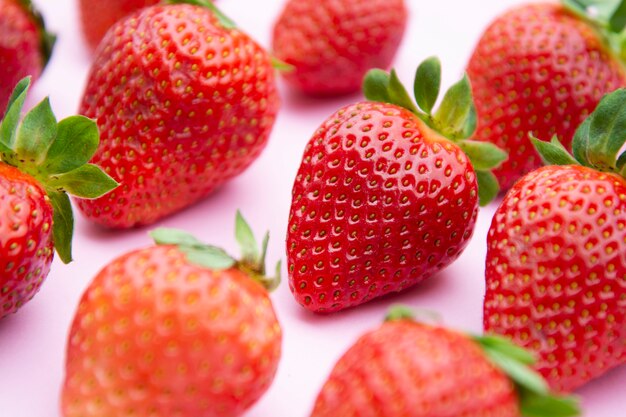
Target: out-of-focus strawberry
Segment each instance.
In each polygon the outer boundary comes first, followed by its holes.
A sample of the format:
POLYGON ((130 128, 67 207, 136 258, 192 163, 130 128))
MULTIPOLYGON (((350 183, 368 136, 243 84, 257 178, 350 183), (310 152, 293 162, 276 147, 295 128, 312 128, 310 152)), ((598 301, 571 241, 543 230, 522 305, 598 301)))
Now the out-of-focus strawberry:
POLYGON ((235 27, 209 1, 195 0, 205 5, 178 4, 148 7, 118 22, 107 34, 93 64, 80 109, 81 114, 97 119, 101 134, 101 144, 92 161, 121 183, 118 189, 101 199, 78 202, 79 209, 92 221, 112 228, 124 228, 152 223, 205 197, 222 184, 243 171, 258 157, 268 140, 279 105, 271 58, 256 42, 235 27))
POLYGON ((579 128, 573 140, 573 158, 555 138, 551 143, 533 140, 540 154, 552 165, 541 168, 526 175, 508 192, 494 217, 489 231, 486 267, 487 290, 484 307, 485 330, 508 336, 517 343, 538 353, 537 368, 556 390, 570 391, 626 361, 626 179, 626 153, 619 153, 626 140, 626 90, 619 90, 602 100, 597 109, 579 128))
POLYGON ((329 96, 355 92, 359 90, 364 76, 370 68, 389 68, 403 36, 408 16, 404 0, 288 0, 281 15, 275 24, 273 35, 273 52, 277 58, 292 66, 291 70, 283 73, 288 83, 298 90, 311 95, 329 96))
POLYGON ((382 326, 365 334, 339 359, 318 396, 311 417, 454 417, 462 416, 481 417, 513 417, 528 416, 536 417, 574 416, 579 414, 577 403, 570 398, 552 396, 544 380, 527 366, 533 363, 533 355, 502 338, 491 336, 472 336, 440 326, 434 326, 415 322, 404 308, 396 307, 382 326))
POLYGON ((29 0, 0 0, 0 113, 4 112, 13 88, 23 77, 30 76, 33 81, 37 80, 48 62, 54 45, 55 37, 46 31, 43 18, 29 0))
POLYGON ((62 392, 62 409, 64 417, 106 417, 128 415, 139 417, 164 416, 193 417, 233 417, 242 415, 270 386, 277 368, 281 352, 281 331, 266 288, 275 288, 280 278, 266 279, 264 261, 268 239, 266 234, 260 253, 251 229, 238 214, 236 234, 243 251, 243 260, 237 261, 218 248, 201 243, 188 233, 169 229, 158 229, 151 234, 159 245, 127 253, 105 266, 88 287, 79 304, 68 339, 65 381, 62 392))
POLYGON ((497 183, 489 171, 507 156, 491 144, 466 140, 473 130, 475 119, 469 82, 466 77, 450 88, 437 111, 432 111, 439 94, 441 68, 438 60, 432 57, 421 64, 416 74, 415 93, 420 109, 415 105, 393 71, 389 74, 375 69, 365 78, 365 94, 371 101, 348 106, 329 117, 315 133, 306 147, 294 185, 287 240, 290 287, 298 302, 311 311, 330 312, 358 305, 382 295, 403 290, 420 282, 453 262, 465 248, 473 232, 479 201, 486 204, 497 192, 497 183))
POLYGON ((87 163, 98 145, 98 132, 95 122, 80 116, 69 117, 57 123, 48 99, 41 102, 20 120, 22 108, 30 85, 30 78, 26 78, 18 83, 9 99, 7 111, 0 125, 0 318, 15 312, 37 293, 49 272, 55 249, 64 263, 72 261, 71 244, 73 229, 73 218, 68 193, 87 198, 94 198, 107 192, 116 186, 115 182, 98 168, 87 163))
POLYGON ((561 5, 554 3, 527 4, 512 9, 495 20, 480 39, 467 68, 472 83, 478 117, 478 126, 474 139, 494 143, 509 153, 509 159, 494 171, 503 190, 508 190, 521 176, 542 165, 541 160, 528 139, 528 134, 533 133, 536 137, 549 138, 556 133, 566 148, 571 149, 571 142, 576 129, 595 108, 603 95, 626 84, 626 74, 621 60, 626 54, 622 50, 622 43, 617 40, 626 22, 626 9, 613 0, 563 0, 561 5), (595 18, 584 8, 584 4, 595 6, 595 18))

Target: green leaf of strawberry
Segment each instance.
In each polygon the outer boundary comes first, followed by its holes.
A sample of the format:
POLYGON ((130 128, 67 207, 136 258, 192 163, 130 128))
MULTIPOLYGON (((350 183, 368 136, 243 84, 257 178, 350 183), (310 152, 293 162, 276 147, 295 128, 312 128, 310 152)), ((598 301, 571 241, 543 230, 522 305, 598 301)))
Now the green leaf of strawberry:
POLYGON ((507 159, 507 153, 491 144, 467 141, 477 128, 477 117, 469 78, 465 75, 446 92, 438 109, 433 114, 433 109, 439 95, 441 83, 441 64, 437 57, 430 57, 420 64, 415 74, 414 90, 416 106, 393 69, 390 73, 377 69, 372 69, 366 74, 363 84, 364 95, 368 100, 394 104, 409 110, 426 123, 429 127, 461 147, 465 152, 477 172, 482 171, 482 175, 477 175, 481 205, 486 205, 497 195, 499 188, 496 176, 486 174, 507 159))
POLYGON ((41 14, 34 6, 30 0, 19 0, 19 2, 22 6, 30 15, 39 28, 40 32, 40 45, 41 53, 43 58, 44 66, 45 67, 51 58, 52 52, 57 39, 55 35, 47 31, 45 22, 41 14))
POLYGON ((30 84, 28 76, 19 82, 11 95, 5 116, 0 127, 0 161, 13 166, 35 178, 46 191, 54 210, 53 219, 53 236, 55 247, 62 261, 66 263, 72 261, 71 246, 73 227, 73 215, 68 193, 85 198, 96 198, 114 189, 118 184, 98 167, 87 163, 97 148, 99 139, 97 126, 94 121, 78 116, 68 118, 58 123, 54 115, 48 97, 28 112, 20 124, 20 115, 30 84))
POLYGON ((166 3, 171 4, 189 4, 204 7, 210 9, 214 14, 217 18, 222 26, 226 29, 233 29, 237 27, 234 21, 227 16, 209 0, 165 0, 166 3))

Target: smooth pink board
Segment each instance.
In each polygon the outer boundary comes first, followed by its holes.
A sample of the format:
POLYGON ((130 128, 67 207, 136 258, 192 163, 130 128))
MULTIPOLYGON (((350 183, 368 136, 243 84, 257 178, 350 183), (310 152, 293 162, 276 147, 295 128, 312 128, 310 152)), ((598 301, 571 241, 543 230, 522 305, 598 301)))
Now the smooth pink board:
MULTIPOLYGON (((283 355, 277 376, 269 392, 247 413, 246 417, 307 417, 319 389, 337 359, 360 334, 377 326, 391 303, 403 303, 413 307, 438 311, 449 326, 476 332, 481 330, 486 233, 496 204, 481 210, 472 243, 455 264, 423 284, 400 295, 388 297, 333 316, 316 316, 302 309, 292 298, 286 280, 272 297, 284 334, 283 355)), ((124 252, 151 244, 146 229, 117 232, 96 228, 78 215, 74 247, 75 262, 66 267, 57 260, 40 293, 17 314, 0 321, 0 417, 60 417, 59 394, 63 379, 66 336, 79 298, 93 276, 107 263, 124 252)), ((360 95, 327 100, 312 100, 292 94, 281 84, 283 105, 268 147, 252 167, 201 203, 162 221, 157 225, 190 230, 206 241, 222 245, 231 253, 236 253, 233 231, 234 212, 239 207, 259 235, 269 228, 271 236, 268 259, 272 264, 285 256, 284 243, 291 197, 291 187, 306 143, 319 124, 341 106, 360 100, 360 95)), ((424 58, 437 53, 444 65, 444 84, 448 86, 460 77, 473 47, 485 26, 498 14, 521 0, 442 0, 438 1, 406 0, 411 10, 410 24, 395 64, 401 79, 410 86, 417 65, 424 58)), ((34 0, 59 38, 50 66, 32 91, 28 106, 49 95, 59 120, 77 111, 90 60, 79 31, 75 0, 34 0)), ((624 417, 623 397, 626 392, 626 369, 625 365, 578 391, 588 417, 624 417)), ((273 24, 284 0, 219 0, 222 9, 263 45, 269 46, 273 24)))

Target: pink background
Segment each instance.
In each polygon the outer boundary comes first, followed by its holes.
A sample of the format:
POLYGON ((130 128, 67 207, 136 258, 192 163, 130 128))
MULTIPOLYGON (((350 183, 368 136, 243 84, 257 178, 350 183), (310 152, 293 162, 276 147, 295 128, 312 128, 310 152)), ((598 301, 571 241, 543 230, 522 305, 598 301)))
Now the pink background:
MULTIPOLYGON (((481 330, 485 243, 487 228, 495 208, 493 204, 480 212, 478 224, 470 246, 455 264, 417 288, 333 316, 315 316, 300 308, 291 297, 286 280, 272 297, 284 334, 283 355, 276 379, 268 393, 247 413, 246 417, 307 417, 318 391, 336 360, 359 335, 379 324, 390 304, 400 302, 414 307, 439 311, 448 325, 477 332, 481 330)), ((80 296, 94 275, 109 261, 127 251, 150 244, 146 229, 119 232, 103 230, 87 223, 78 214, 74 248, 75 262, 66 267, 57 260, 39 295, 16 314, 0 321, 0 417, 60 417, 58 397, 63 378, 64 352, 67 332, 80 296)), ((290 94, 281 83, 283 106, 268 147, 252 167, 203 202, 162 221, 158 225, 192 230, 205 241, 222 245, 231 253, 237 253, 232 231, 235 210, 239 207, 259 235, 269 228, 272 235, 268 257, 272 264, 285 256, 284 245, 292 184, 306 142, 319 124, 341 106, 362 99, 359 95, 328 100, 313 100, 290 94)), ((521 0, 450 0, 434 1, 406 0, 411 10, 410 25, 395 63, 402 80, 410 85, 416 65, 425 57, 438 54, 444 65, 444 83, 447 87, 460 76, 471 51, 484 27, 498 13, 521 0)), ((78 30, 75 0, 35 0, 59 38, 55 54, 44 76, 32 91, 29 106, 49 94, 58 119, 74 114, 78 106, 90 60, 78 30)), ((220 0, 221 8, 264 46, 269 46, 272 26, 284 0, 220 0)), ((621 396, 626 392, 626 369, 626 365, 579 390, 588 417, 616 417, 624 415, 621 396)))

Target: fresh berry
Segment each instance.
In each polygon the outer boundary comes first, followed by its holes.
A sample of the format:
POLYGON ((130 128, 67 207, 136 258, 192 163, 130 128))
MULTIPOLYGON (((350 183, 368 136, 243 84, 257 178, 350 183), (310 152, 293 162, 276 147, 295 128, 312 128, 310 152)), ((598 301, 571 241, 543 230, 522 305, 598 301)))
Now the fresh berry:
POLYGON ((248 36, 230 25, 211 3, 201 6, 182 4, 149 7, 129 16, 116 24, 106 36, 93 64, 80 110, 82 114, 97 120, 102 136, 101 145, 92 161, 121 183, 119 188, 102 199, 78 202, 78 206, 90 220, 109 227, 124 228, 152 223, 205 197, 213 190, 248 167, 258 156, 266 144, 275 119, 279 104, 270 56, 248 36))
POLYGON ((33 82, 40 76, 50 57, 54 43, 55 37, 46 32, 43 19, 33 6, 30 0, 0 0, 0 113, 4 112, 13 88, 23 77, 30 76, 33 82))
POLYGON ((626 154, 617 156, 626 139, 626 90, 619 90, 603 99, 593 114, 579 128, 574 138, 573 147, 575 158, 568 154, 557 139, 550 143, 533 140, 539 151, 549 163, 559 164, 541 168, 526 175, 506 194, 494 217, 489 231, 486 270, 487 289, 484 307, 485 330, 508 336, 517 343, 538 353, 537 370, 544 375, 552 387, 560 391, 570 391, 626 361, 626 197, 626 154))
POLYGON ((64 417, 106 417, 128 415, 138 417, 161 416, 196 417, 233 417, 242 415, 270 386, 276 371, 281 352, 281 330, 265 287, 275 287, 279 278, 269 280, 264 275, 264 258, 268 240, 266 235, 260 254, 249 226, 237 215, 237 236, 244 251, 243 261, 237 261, 218 248, 201 243, 189 234, 171 229, 159 229, 152 233, 158 245, 125 254, 104 267, 91 283, 81 299, 68 338, 65 382, 62 391, 62 408, 64 417))
POLYGON ((430 113, 439 93, 440 65, 438 59, 432 58, 420 65, 416 77, 416 98, 423 112, 417 108, 393 71, 389 74, 379 70, 372 70, 365 80, 365 95, 376 102, 363 102, 345 107, 329 118, 315 133, 306 147, 294 185, 287 240, 289 284, 298 302, 308 309, 317 312, 331 312, 354 306, 388 293, 400 291, 418 283, 453 262, 466 246, 472 234, 477 214, 480 190, 483 204, 498 193, 489 170, 504 159, 505 155, 491 144, 464 140, 472 131, 474 117, 469 83, 466 77, 450 89, 436 114, 430 113), (482 183, 477 189, 477 178, 482 183))
POLYGON ((360 89, 365 73, 372 68, 385 68, 389 67, 403 37, 408 15, 404 0, 288 0, 281 15, 275 24, 273 35, 273 51, 276 57, 294 68, 284 72, 286 81, 298 90, 310 95, 330 96, 356 92, 360 89))
POLYGON ((549 138, 556 133, 568 150, 577 127, 593 111, 604 94, 626 84, 626 73, 617 53, 605 46, 615 34, 606 29, 600 29, 602 17, 596 17, 594 21, 572 5, 575 1, 562 1, 570 5, 544 3, 521 5, 502 15, 491 24, 478 43, 467 68, 472 83, 478 118, 478 126, 474 139, 494 143, 509 153, 509 159, 494 171, 504 192, 508 190, 521 176, 542 165, 541 159, 529 141, 528 134, 533 133, 536 137, 549 138))
POLYGON ((100 196, 116 186, 115 182, 98 168, 87 163, 98 145, 98 132, 95 122, 80 116, 69 117, 57 123, 47 98, 25 115, 24 119, 20 122, 21 111, 30 85, 30 78, 25 78, 17 84, 9 100, 7 110, 0 126, 0 319, 15 312, 37 293, 49 272, 55 248, 64 263, 71 262, 71 243, 73 227, 72 209, 67 193, 89 198, 100 196))
POLYGON ((158 4, 161 0, 110 0, 106 1, 94 0, 80 0, 78 3, 81 28, 87 42, 91 50, 96 48, 110 27, 123 18, 131 13, 146 7, 158 4))
POLYGON ((338 361, 317 397, 311 417, 446 417, 469 416, 473 417, 568 416, 578 415, 578 405, 570 398, 550 396, 545 381, 526 366, 534 361, 532 355, 501 338, 490 336, 475 337, 442 327, 423 324, 414 321, 401 310, 398 317, 391 317, 380 327, 363 335, 338 361))

